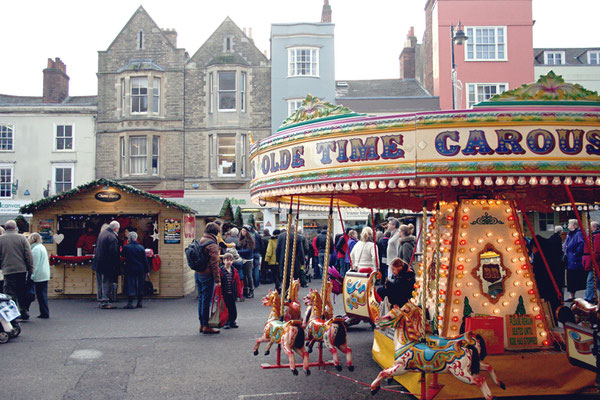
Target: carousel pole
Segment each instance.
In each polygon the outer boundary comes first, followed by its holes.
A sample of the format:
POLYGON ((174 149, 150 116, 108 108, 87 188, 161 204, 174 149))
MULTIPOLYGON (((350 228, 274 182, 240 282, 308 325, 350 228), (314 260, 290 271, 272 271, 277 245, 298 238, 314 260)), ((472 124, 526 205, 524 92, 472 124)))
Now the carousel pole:
MULTIPOLYGON (((339 200, 337 203, 337 207, 338 213, 340 220, 342 228, 342 231, 345 236, 345 234, 346 232, 342 216, 339 204, 339 200)), ((350 263, 350 269, 352 266, 352 261, 349 257, 350 263)))
POLYGON ((526 214, 519 201, 517 204, 520 210, 524 220, 528 228, 532 235, 534 242, 538 249, 541 256, 546 269, 556 292, 559 300, 562 304, 562 294, 558 287, 550 268, 547 260, 542 250, 529 219, 526 214))
MULTIPOLYGON (((597 305, 598 302, 597 283, 598 276, 596 273, 595 269, 592 268, 593 279, 594 283, 594 295, 593 299, 597 305)), ((591 220, 589 210, 589 205, 586 211, 587 215, 587 223, 588 231, 591 235, 592 230, 591 229, 591 220)), ((597 257, 594 250, 592 246, 589 250, 590 256, 593 258, 597 257)), ((593 246, 593 236, 591 240, 591 245, 593 246)))
POLYGON ((333 208, 333 201, 334 193, 331 194, 330 202, 328 222, 327 234, 325 254, 324 263, 323 270, 324 268, 322 281, 321 296, 322 301, 321 307, 317 312, 318 317, 322 318, 324 313, 325 303, 325 296, 327 291, 328 273, 330 249, 332 230, 333 208))
MULTIPOLYGON (((569 186, 565 184, 564 186, 579 224, 580 227, 583 227, 581 217, 578 211, 572 194, 569 186)), ((585 229, 580 229, 584 237, 585 242, 586 242, 590 249, 592 249, 592 244, 588 235, 585 231, 585 229)), ((600 276, 599 267, 595 257, 591 257, 594 269, 596 273, 596 276, 600 276)))
POLYGON ((292 253, 290 270, 289 289, 287 295, 287 299, 290 300, 291 294, 291 289, 294 279, 295 264, 297 247, 298 239, 298 235, 299 213, 300 199, 298 198, 296 214, 295 226, 294 231, 294 240, 292 253))
POLYGON ((440 235, 440 206, 438 202, 436 206, 436 236, 435 259, 435 267, 434 290, 435 290, 434 295, 436 300, 435 303, 435 310, 433 318, 434 329, 434 333, 438 335, 439 329, 438 319, 439 307, 437 303, 439 298, 439 278, 441 266, 440 235))
POLYGON ((289 247, 291 226, 293 209, 293 194, 290 198, 290 203, 288 215, 288 219, 285 248, 283 273, 283 277, 281 290, 280 303, 280 318, 283 322, 284 314, 284 308, 286 292, 287 276, 287 266, 289 258, 289 247))
MULTIPOLYGON (((425 340, 427 319, 426 318, 426 301, 427 297, 426 294, 428 290, 428 275, 427 256, 427 252, 426 233, 422 238, 422 261, 423 265, 422 274, 422 291, 421 295, 422 315, 422 321, 423 331, 421 340, 425 340)), ((427 205, 425 199, 423 202, 423 215, 422 219, 423 229, 425 232, 427 221, 427 205)))
POLYGON ((371 209, 371 220, 373 228, 373 239, 375 251, 375 271, 379 273, 379 264, 377 246, 376 240, 376 236, 375 232, 376 232, 374 216, 374 212, 372 208, 371 209))

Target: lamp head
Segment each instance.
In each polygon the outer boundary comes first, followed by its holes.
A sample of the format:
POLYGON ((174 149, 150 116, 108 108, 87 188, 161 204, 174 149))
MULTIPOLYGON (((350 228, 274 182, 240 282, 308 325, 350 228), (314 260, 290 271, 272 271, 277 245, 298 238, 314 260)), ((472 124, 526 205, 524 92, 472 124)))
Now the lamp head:
POLYGON ((453 38, 454 43, 458 45, 463 45, 468 39, 463 29, 462 23, 459 21, 458 27, 456 32, 453 38))

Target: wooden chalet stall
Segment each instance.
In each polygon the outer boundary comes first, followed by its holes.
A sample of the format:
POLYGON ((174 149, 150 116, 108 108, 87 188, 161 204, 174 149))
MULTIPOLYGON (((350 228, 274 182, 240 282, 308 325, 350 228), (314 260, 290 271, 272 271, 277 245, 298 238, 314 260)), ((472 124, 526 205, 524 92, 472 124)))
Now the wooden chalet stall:
MULTIPOLYGON (((92 237, 86 246, 79 240, 89 227, 92 234, 97 236, 103 225, 115 220, 120 222, 119 242, 123 245, 125 241, 125 228, 134 229, 138 234, 138 240, 147 250, 151 278, 154 288, 154 297, 180 297, 194 291, 194 276, 185 259, 185 248, 195 237, 195 217, 192 209, 127 185, 104 179, 99 179, 52 197, 46 198, 22 207, 20 212, 32 214, 30 230, 41 234, 50 257, 51 267, 51 277, 48 290, 49 297, 78 296, 96 296, 96 278, 91 268, 95 241, 92 237)), ((120 276, 118 294, 122 292, 122 278, 120 276)))

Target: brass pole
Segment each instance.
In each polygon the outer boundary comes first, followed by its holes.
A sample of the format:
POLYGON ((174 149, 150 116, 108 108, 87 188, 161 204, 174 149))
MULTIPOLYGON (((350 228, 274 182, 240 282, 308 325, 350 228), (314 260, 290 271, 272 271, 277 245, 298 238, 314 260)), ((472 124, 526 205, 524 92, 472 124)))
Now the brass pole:
POLYGON ((422 276, 422 293, 421 297, 422 313, 423 339, 425 338, 426 326, 427 321, 426 318, 426 303, 428 287, 428 276, 427 253, 427 245, 426 241, 427 235, 426 228, 427 230, 427 208, 425 200, 423 203, 423 215, 422 219, 423 227, 423 232, 425 233, 422 237, 422 261, 423 265, 422 276))
POLYGON ((322 318, 324 314, 325 300, 328 278, 328 274, 330 247, 332 231, 333 207, 333 193, 332 193, 330 201, 328 224, 326 244, 325 255, 324 259, 322 284, 321 295, 322 303, 317 315, 322 318))
POLYGON ((300 200, 298 197, 295 225, 294 241, 293 246, 292 256, 290 270, 289 288, 287 295, 287 299, 291 301, 291 289, 294 279, 295 264, 298 238, 299 211, 300 200))
POLYGON ((284 316, 284 306, 286 293, 287 273, 287 266, 289 258, 289 250, 290 234, 292 218, 293 206, 293 194, 290 198, 290 205, 288 215, 288 222, 287 227, 286 238, 283 273, 283 277, 281 290, 280 303, 280 319, 283 320, 284 316))

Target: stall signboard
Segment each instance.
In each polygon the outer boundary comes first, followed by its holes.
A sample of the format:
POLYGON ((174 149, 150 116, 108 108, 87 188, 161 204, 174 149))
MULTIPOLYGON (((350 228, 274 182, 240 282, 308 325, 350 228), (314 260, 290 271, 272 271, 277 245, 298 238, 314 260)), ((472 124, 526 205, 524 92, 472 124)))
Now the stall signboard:
POLYGON ((181 221, 177 219, 165 219, 164 226, 164 244, 177 244, 181 242, 181 221))
POLYGON ((537 347, 537 335, 535 319, 533 315, 529 314, 511 314, 505 316, 507 339, 508 348, 514 349, 531 348, 537 347))
POLYGON ((53 243, 54 229, 53 231, 54 219, 40 219, 38 223, 38 231, 42 238, 43 242, 49 244, 53 243))
POLYGON ((94 197, 98 200, 104 202, 115 202, 121 199, 121 195, 117 192, 112 191, 108 191, 104 190, 106 191, 101 191, 96 193, 94 197))
POLYGON ((195 215, 191 214, 184 214, 184 237, 187 239, 193 239, 195 238, 195 234, 196 224, 195 215))

